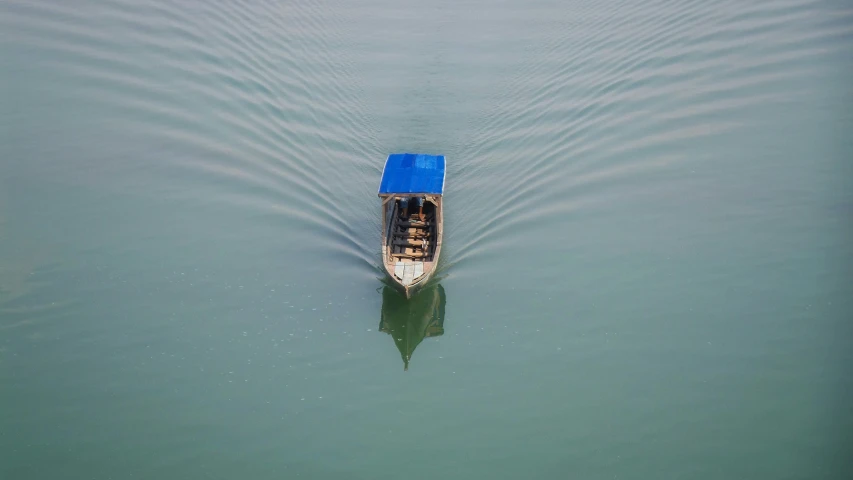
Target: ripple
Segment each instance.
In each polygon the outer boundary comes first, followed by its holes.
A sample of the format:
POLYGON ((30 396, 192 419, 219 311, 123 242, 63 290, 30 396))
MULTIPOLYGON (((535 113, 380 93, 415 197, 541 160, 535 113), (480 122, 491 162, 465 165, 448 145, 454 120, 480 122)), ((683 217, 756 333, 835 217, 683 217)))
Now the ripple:
POLYGON ((43 51, 40 67, 70 77, 82 85, 68 95, 116 114, 111 115, 150 141, 193 148, 195 155, 177 162, 162 158, 160 172, 203 189, 226 184, 232 192, 218 192, 214 198, 247 206, 267 205, 271 200, 289 206, 278 212, 307 220, 318 236, 333 238, 338 248, 364 260, 368 247, 353 239, 366 239, 374 226, 370 221, 356 231, 337 214, 333 200, 354 179, 363 189, 372 184, 376 168, 370 159, 379 150, 365 106, 359 96, 359 81, 341 48, 345 21, 319 2, 306 2, 283 8, 272 4, 149 2, 143 5, 132 2, 73 6, 60 2, 5 4, 4 26, 10 26, 13 41, 19 46, 43 51), (327 162, 347 158, 346 168, 328 169, 327 162), (267 191, 266 199, 235 200, 267 191), (197 153, 212 152, 204 159, 197 153))
POLYGON ((567 205, 587 204, 576 188, 660 170, 678 171, 689 156, 688 151, 700 139, 735 134, 750 125, 748 109, 791 102, 794 98, 814 92, 815 83, 802 83, 818 74, 814 68, 815 57, 837 55, 840 45, 832 40, 849 32, 850 22, 833 22, 833 27, 819 27, 833 17, 823 2, 793 1, 743 5, 737 2, 667 2, 655 6, 613 2, 580 3, 567 6, 571 27, 542 33, 550 39, 514 70, 518 72, 495 97, 495 106, 481 114, 479 124, 463 156, 471 155, 471 163, 456 181, 479 192, 475 196, 496 198, 489 207, 500 213, 483 222, 483 211, 473 211, 462 216, 467 232, 455 237, 457 260, 484 253, 483 241, 518 229, 520 222, 537 229, 532 219, 541 218, 543 209, 555 208, 548 198, 564 198, 567 205))
MULTIPOLYGON (((664 170, 674 182, 701 141, 733 135, 756 124, 748 112, 815 93, 829 61, 849 51, 853 11, 821 1, 736 2, 595 0, 567 3, 557 10, 545 4, 495 5, 485 12, 422 4, 378 10, 375 4, 363 6, 378 15, 379 22, 352 5, 315 1, 280 4, 268 2, 5 2, 0 22, 16 52, 39 52, 30 67, 76 84, 62 96, 97 109, 106 129, 125 132, 176 155, 151 159, 152 171, 180 190, 187 187, 261 216, 278 214, 297 220, 330 248, 366 265, 374 260, 379 226, 374 191, 388 151, 441 148, 449 158, 448 199, 448 264, 459 268, 459 260, 490 253, 483 245, 506 248, 492 240, 524 224, 536 230, 546 228, 533 222, 555 207, 547 199, 563 198, 566 212, 594 203, 596 189, 664 170), (519 33, 508 41, 506 31, 519 33)), ((116 179, 116 189, 134 180, 116 179)))

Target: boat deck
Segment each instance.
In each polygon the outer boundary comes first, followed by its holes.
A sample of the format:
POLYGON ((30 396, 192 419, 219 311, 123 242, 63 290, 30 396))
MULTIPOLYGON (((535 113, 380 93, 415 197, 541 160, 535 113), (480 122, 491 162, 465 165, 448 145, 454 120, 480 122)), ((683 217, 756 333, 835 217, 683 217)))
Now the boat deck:
POLYGON ((390 254, 394 262, 394 275, 401 280, 402 285, 409 285, 413 283, 426 272, 425 262, 432 262, 435 251, 435 245, 436 231, 434 219, 434 212, 428 212, 425 216, 424 221, 420 221, 414 213, 407 218, 395 217, 391 227, 390 254))

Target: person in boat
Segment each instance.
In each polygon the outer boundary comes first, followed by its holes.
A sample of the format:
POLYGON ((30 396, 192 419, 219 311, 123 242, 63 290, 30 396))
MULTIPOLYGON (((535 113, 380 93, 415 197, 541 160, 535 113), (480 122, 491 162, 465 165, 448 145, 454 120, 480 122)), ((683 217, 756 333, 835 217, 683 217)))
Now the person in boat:
POLYGON ((420 221, 424 221, 423 208, 424 198, 420 196, 414 196, 412 197, 405 197, 400 200, 401 214, 402 218, 408 218, 408 206, 410 201, 418 206, 418 218, 420 221))

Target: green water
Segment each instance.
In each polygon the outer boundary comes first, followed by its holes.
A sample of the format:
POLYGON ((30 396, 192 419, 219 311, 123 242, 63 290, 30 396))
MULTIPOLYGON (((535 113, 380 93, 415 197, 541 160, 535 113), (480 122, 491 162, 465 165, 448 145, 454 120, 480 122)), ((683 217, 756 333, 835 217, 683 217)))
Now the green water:
POLYGON ((759 479, 851 477, 853 290, 853 92, 853 10, 838 1, 473 1, 137 2, 0 1, 0 353, 0 479, 523 479, 759 479), (438 282, 409 303, 385 288, 380 265, 378 184, 385 156, 401 150, 447 155, 446 231, 438 282))

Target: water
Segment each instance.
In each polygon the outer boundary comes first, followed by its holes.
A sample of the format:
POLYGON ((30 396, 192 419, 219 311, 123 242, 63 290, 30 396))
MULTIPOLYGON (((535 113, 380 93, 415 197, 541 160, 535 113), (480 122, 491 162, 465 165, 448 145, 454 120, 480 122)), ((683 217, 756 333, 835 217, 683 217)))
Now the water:
POLYGON ((517 479, 522 478, 849 478, 853 426, 851 364, 853 164, 851 74, 853 10, 841 1, 475 1, 137 2, 8 0, 0 4, 0 133, 0 479, 87 478, 517 479), (379 264, 379 177, 386 154, 399 150, 447 155, 446 233, 439 282, 410 305, 385 288, 379 264))

